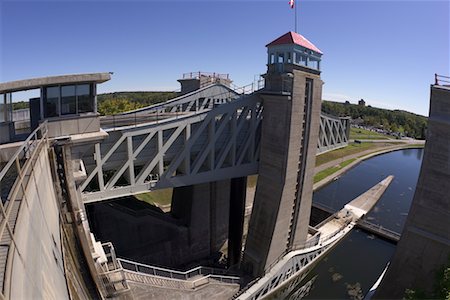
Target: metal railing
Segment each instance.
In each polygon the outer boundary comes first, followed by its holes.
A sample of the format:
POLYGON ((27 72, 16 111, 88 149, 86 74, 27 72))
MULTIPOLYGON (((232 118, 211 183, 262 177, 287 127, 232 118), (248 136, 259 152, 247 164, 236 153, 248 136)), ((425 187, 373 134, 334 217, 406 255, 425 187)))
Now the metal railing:
POLYGON ((42 147, 48 145, 48 138, 47 121, 45 121, 29 135, 27 139, 22 143, 6 164, 0 171, 0 238, 2 250, 0 256, 0 264, 4 269, 0 269, 1 298, 3 298, 6 288, 4 284, 6 279, 10 278, 10 274, 12 271, 12 267, 10 257, 16 251, 21 258, 21 252, 16 243, 14 235, 14 230, 22 200, 27 204, 27 198, 25 194, 25 190, 30 179, 29 175, 32 171, 35 163, 42 147))
POLYGON ((327 235, 323 236, 319 233, 315 235, 305 242, 304 243, 295 245, 292 249, 286 250, 272 263, 264 270, 264 274, 268 273, 272 270, 274 266, 282 260, 284 256, 290 252, 299 250, 303 250, 321 245, 329 241, 339 234, 345 228, 351 223, 351 219, 349 217, 339 228, 333 232, 327 235))
POLYGON ((229 80, 229 74, 223 74, 212 72, 205 72, 197 71, 199 72, 194 72, 184 73, 183 75, 183 79, 197 79, 201 77, 210 77, 214 78, 227 79, 229 80))
MULTIPOLYGON (((338 242, 349 230, 344 230, 349 224, 353 224, 350 229, 354 227, 355 223, 352 223, 351 219, 349 218, 335 231, 325 236, 322 236, 319 234, 313 237, 305 243, 295 247, 289 251, 285 251, 271 264, 266 268, 261 276, 255 279, 234 295, 231 299, 237 299, 243 294, 247 292, 253 285, 258 284, 262 286, 273 279, 268 277, 270 272, 284 259, 286 255, 292 253, 291 257, 289 257, 287 261, 283 263, 283 266, 292 262, 295 258, 299 256, 306 255, 317 252, 318 250, 322 251, 318 253, 322 253, 328 249, 333 245, 338 242), (342 235, 342 237, 336 237, 340 235, 342 235), (291 252, 299 251, 295 253, 291 252)), ((299 272, 311 263, 311 261, 305 260, 305 265, 301 269, 295 272, 299 272)), ((289 276, 282 279, 284 280, 288 280, 289 276)), ((288 273, 291 275, 294 273, 288 273)))
POLYGON ((401 237, 401 234, 392 230, 386 228, 379 224, 374 224, 366 220, 362 219, 357 223, 358 227, 362 229, 370 232, 395 242, 399 241, 401 237))
POLYGON ((162 277, 166 279, 181 281, 187 281, 186 285, 190 288, 194 288, 205 283, 205 279, 213 279, 220 282, 230 284, 240 284, 240 278, 236 276, 232 276, 227 270, 200 266, 187 271, 181 271, 148 265, 124 259, 118 257, 118 260, 124 269, 133 272, 148 276, 162 277))
POLYGON ((448 86, 450 85, 450 78, 449 76, 439 75, 435 73, 435 85, 448 86))
POLYGON ((101 126, 108 129, 114 129, 127 126, 135 126, 146 123, 157 123, 164 120, 171 119, 177 119, 189 115, 213 109, 218 106, 227 103, 243 96, 249 95, 254 92, 263 88, 264 88, 264 80, 260 79, 247 85, 239 87, 234 85, 230 87, 230 90, 210 95, 209 95, 207 99, 200 100, 200 99, 182 101, 182 97, 188 97, 185 95, 172 99, 162 103, 158 103, 147 107, 140 108, 134 111, 125 112, 117 114, 101 117, 101 126), (200 105, 198 101, 206 101, 200 105), (198 104, 192 104, 195 100, 198 104))
POLYGON ((107 261, 99 265, 96 264, 98 275, 100 279, 101 286, 103 290, 103 294, 109 297, 113 296, 129 291, 130 289, 127 283, 123 267, 121 265, 116 256, 114 248, 111 242, 101 244, 104 249, 107 261))

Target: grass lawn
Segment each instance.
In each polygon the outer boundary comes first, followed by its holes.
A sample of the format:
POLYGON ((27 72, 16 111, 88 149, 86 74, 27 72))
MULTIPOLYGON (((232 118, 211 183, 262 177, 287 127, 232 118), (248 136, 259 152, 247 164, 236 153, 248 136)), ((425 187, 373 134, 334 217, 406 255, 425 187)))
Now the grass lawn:
POLYGON ((314 183, 318 182, 332 174, 338 171, 351 163, 356 160, 356 158, 352 158, 352 159, 347 160, 337 165, 324 170, 318 173, 314 176, 314 183))
POLYGON ((173 189, 164 189, 160 190, 157 190, 145 193, 135 195, 134 197, 139 200, 146 202, 152 205, 163 206, 170 205, 171 203, 173 189))
POLYGON ((256 187, 256 186, 258 175, 251 175, 247 177, 247 187, 256 187))
POLYGON ((387 146, 383 143, 374 143, 364 142, 359 144, 357 143, 349 143, 349 145, 343 148, 338 149, 321 154, 316 157, 316 166, 319 166, 330 161, 341 158, 347 155, 355 154, 366 150, 379 148, 387 146))
POLYGON ((393 139, 391 136, 375 132, 369 130, 351 127, 350 130, 350 139, 393 139))

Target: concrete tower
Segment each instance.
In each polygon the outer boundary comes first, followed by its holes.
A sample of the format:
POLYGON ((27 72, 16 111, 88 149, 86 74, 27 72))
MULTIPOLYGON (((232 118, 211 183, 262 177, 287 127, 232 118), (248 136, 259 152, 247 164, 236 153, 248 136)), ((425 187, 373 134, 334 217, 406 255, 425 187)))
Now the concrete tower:
POLYGON ((431 87, 430 114, 429 112, 427 138, 422 165, 414 197, 403 232, 390 266, 374 298, 403 298, 406 289, 422 290, 428 293, 432 292, 436 277, 436 272, 448 262, 450 251, 450 128, 450 86, 440 86, 436 84, 431 87))
POLYGON ((320 76, 320 63, 322 52, 304 37, 294 32, 289 32, 267 45, 268 51, 268 68, 265 78, 265 90, 260 94, 263 99, 264 111, 262 130, 259 174, 255 197, 244 254, 243 269, 254 276, 262 275, 263 271, 286 253, 294 249, 301 248, 307 237, 311 207, 313 179, 320 119, 322 84, 320 76))

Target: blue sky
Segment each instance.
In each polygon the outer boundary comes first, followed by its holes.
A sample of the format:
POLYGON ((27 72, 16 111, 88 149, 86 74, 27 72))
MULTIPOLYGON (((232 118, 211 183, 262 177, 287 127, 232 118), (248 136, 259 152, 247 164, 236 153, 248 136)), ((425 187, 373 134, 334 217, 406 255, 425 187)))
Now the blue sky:
MULTIPOLYGON (((0 0, 0 82, 50 75, 111 71, 115 73, 111 81, 99 86, 99 92, 141 90, 175 90, 180 86, 176 80, 185 72, 198 71, 229 73, 235 84, 242 85, 252 82, 255 75, 265 73, 266 64, 266 44, 294 27, 294 12, 289 8, 288 0, 266 1, 105 1, 16 1, 0 0)), ((297 0, 299 31, 323 51, 322 77, 325 82, 322 98, 340 101, 349 100, 354 103, 362 97, 372 106, 394 109, 399 108, 428 116, 429 86, 434 80, 434 73, 450 75, 450 5, 447 1, 336 1, 297 0)))

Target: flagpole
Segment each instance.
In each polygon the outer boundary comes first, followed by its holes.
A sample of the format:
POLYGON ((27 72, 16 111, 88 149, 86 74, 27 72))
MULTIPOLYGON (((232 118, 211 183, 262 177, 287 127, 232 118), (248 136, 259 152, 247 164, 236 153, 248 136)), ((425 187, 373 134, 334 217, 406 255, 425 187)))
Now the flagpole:
POLYGON ((295 12, 295 32, 298 33, 297 30, 297 3, 294 4, 295 8, 294 6, 295 12))

